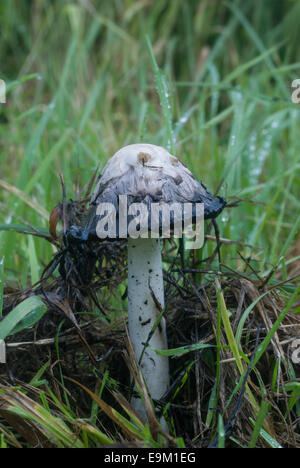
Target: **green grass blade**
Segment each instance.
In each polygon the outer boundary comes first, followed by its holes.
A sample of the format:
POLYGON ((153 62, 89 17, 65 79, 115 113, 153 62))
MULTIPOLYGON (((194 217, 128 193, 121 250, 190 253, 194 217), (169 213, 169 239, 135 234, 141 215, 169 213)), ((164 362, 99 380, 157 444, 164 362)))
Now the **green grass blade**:
POLYGON ((172 108, 170 102, 170 92, 167 81, 165 76, 158 66, 156 61, 150 40, 147 35, 146 41, 150 56, 155 80, 160 102, 161 107, 164 119, 165 130, 166 140, 164 144, 169 151, 174 154, 175 150, 173 130, 172 117, 172 108))
POLYGON ((255 448, 258 439, 261 433, 261 432, 264 422, 266 416, 269 408, 269 403, 265 401, 262 401, 257 417, 255 424, 254 429, 252 433, 250 442, 249 443, 248 448, 255 448))
POLYGON ((219 414, 218 419, 218 448, 225 448, 225 432, 223 419, 221 414, 219 414))
MULTIPOLYGON (((260 435, 267 443, 270 448, 283 448, 274 438, 263 429, 260 429, 260 435)), ((255 421, 252 419, 254 418, 250 418, 251 423, 255 426, 255 421)))
POLYGON ((28 326, 26 319, 32 318, 29 322, 31 325, 41 318, 42 315, 47 312, 47 307, 41 299, 37 296, 33 296, 25 300, 19 304, 7 315, 3 319, 0 323, 0 340, 3 340, 9 335, 16 332, 15 330, 20 331, 28 326))
POLYGON ((150 346, 148 347, 153 350, 156 354, 164 356, 180 356, 187 353, 213 347, 213 345, 211 345, 200 343, 195 343, 197 344, 188 345, 181 347, 163 350, 158 350, 150 346))

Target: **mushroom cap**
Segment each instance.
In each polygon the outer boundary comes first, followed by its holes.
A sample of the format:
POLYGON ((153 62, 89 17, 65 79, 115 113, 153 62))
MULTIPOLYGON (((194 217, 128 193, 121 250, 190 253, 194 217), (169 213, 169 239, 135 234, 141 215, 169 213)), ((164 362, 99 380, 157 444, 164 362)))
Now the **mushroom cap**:
POLYGON ((182 205, 186 203, 204 203, 204 219, 216 218, 226 205, 225 199, 221 197, 215 197, 208 191, 204 185, 196 180, 190 170, 176 157, 172 155, 163 147, 145 143, 141 144, 134 144, 123 147, 112 156, 103 170, 91 198, 91 207, 84 228, 88 237, 95 232, 97 219, 96 212, 97 205, 101 203, 109 203, 113 204, 118 214, 119 195, 127 195, 127 207, 134 203, 144 203, 150 211, 151 203, 167 204, 178 203, 182 205))

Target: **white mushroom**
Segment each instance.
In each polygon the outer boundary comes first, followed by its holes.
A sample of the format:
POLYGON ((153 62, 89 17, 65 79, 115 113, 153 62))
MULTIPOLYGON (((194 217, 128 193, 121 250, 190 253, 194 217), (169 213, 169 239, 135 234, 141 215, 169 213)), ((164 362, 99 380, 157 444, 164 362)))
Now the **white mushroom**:
MULTIPOLYGON (((153 335, 149 335, 164 307, 164 294, 160 238, 164 236, 164 220, 162 216, 156 225, 157 229, 154 237, 150 237, 151 221, 151 206, 158 203, 160 208, 177 202, 182 208, 185 203, 203 203, 205 218, 215 218, 225 205, 225 200, 220 197, 215 198, 206 189, 179 160, 162 147, 146 144, 134 144, 122 148, 110 159, 105 167, 92 196, 90 214, 85 226, 86 237, 98 235, 98 237, 128 237, 128 328, 136 358, 140 366, 151 397, 155 400, 160 400, 169 388, 169 369, 168 358, 153 351, 150 347, 159 350, 167 349, 167 341, 165 320, 162 318, 153 335), (103 228, 108 223, 116 213, 117 222, 110 225, 116 228, 115 236, 103 228), (107 208, 110 203, 112 207, 111 218, 104 216, 105 209, 101 210, 103 206, 107 208), (135 203, 140 203, 137 211, 135 203), (124 207, 127 211, 124 219, 124 207)), ((131 402, 139 413, 145 416, 141 401, 137 398, 131 402)), ((171 232, 178 220, 173 213, 171 232)), ((178 215, 180 224, 182 224, 182 212, 178 215)))

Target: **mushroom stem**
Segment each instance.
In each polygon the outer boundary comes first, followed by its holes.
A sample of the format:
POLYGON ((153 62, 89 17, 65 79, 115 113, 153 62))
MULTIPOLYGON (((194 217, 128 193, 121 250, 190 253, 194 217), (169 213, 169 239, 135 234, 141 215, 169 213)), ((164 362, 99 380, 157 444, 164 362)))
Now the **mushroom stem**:
MULTIPOLYGON (((138 363, 143 352, 143 354, 140 364, 141 370, 149 391, 150 396, 154 399, 160 399, 169 387, 169 370, 168 357, 159 355, 153 351, 147 346, 145 349, 145 344, 154 325, 164 305, 164 294, 161 253, 160 239, 146 238, 140 238, 135 239, 131 238, 128 239, 128 324, 129 334, 133 347, 137 361, 138 363)), ((148 344, 155 349, 167 349, 167 342, 165 320, 162 318, 148 344)), ((135 398, 132 401, 132 405, 141 416, 145 418, 145 411, 140 400, 135 398)))

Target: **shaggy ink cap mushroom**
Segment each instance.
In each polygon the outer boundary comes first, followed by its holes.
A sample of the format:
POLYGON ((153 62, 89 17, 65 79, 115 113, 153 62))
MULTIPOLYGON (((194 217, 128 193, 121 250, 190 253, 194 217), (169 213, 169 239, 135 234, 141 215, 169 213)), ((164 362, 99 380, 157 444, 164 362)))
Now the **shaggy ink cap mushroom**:
MULTIPOLYGON (((90 210, 85 224, 81 232, 74 230, 74 237, 78 236, 83 240, 91 239, 97 237, 110 239, 131 237, 127 229, 133 219, 138 219, 140 230, 146 235, 146 231, 150 232, 155 227, 159 232, 159 237, 164 237, 163 232, 164 227, 162 217, 163 207, 175 204, 181 207, 182 220, 180 217, 180 212, 169 210, 171 234, 175 225, 179 226, 183 221, 184 205, 192 203, 192 218, 189 223, 195 222, 197 204, 204 204, 204 219, 216 218, 226 205, 226 201, 220 196, 215 197, 208 191, 204 185, 196 180, 190 170, 176 157, 171 155, 165 148, 149 144, 133 144, 120 149, 108 162, 101 175, 92 196, 90 210), (115 219, 115 232, 106 234, 104 227, 108 218, 105 204, 114 206, 114 210, 111 214, 115 219), (159 225, 155 224, 151 218, 152 213, 151 206, 159 205, 159 225), (137 210, 133 209, 136 203, 146 205, 137 218, 137 210), (120 206, 122 209, 123 222, 121 226, 120 216, 120 206), (100 212, 99 205, 104 209, 100 212), (104 223, 98 223, 102 219, 104 223)), ((113 227, 114 220, 110 218, 113 227)))
MULTIPOLYGON (((111 226, 116 228, 113 238, 128 237, 128 328, 136 359, 140 366, 150 396, 155 400, 161 400, 169 387, 169 365, 167 356, 155 352, 155 350, 167 350, 167 341, 165 321, 163 317, 164 305, 164 291, 160 241, 159 237, 164 237, 164 220, 160 213, 157 227, 159 231, 156 236, 148 236, 150 229, 152 235, 151 212, 152 205, 157 203, 159 208, 175 203, 183 209, 173 213, 169 212, 168 222, 172 231, 177 223, 182 224, 185 203, 190 203, 196 211, 197 204, 204 204, 204 219, 215 218, 227 204, 223 198, 211 195, 203 184, 198 182, 187 167, 165 149, 151 144, 134 144, 122 148, 109 160, 102 173, 92 196, 90 210, 82 232, 77 233, 80 240, 101 237, 110 237, 104 223, 111 220, 111 226), (135 235, 130 235, 130 227, 137 214, 135 235), (110 207, 113 219, 106 218, 110 207), (121 222, 123 215, 121 209, 126 212, 127 218, 121 222), (134 209, 138 203, 138 214, 134 209)), ((137 396, 132 398, 132 405, 141 416, 147 418, 140 398, 137 396)), ((162 418, 162 424, 166 430, 166 423, 162 418)), ((192 211, 191 222, 196 213, 192 211)))

